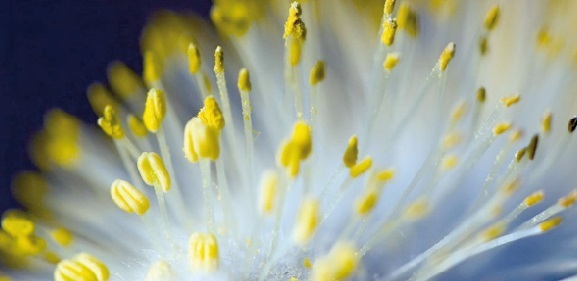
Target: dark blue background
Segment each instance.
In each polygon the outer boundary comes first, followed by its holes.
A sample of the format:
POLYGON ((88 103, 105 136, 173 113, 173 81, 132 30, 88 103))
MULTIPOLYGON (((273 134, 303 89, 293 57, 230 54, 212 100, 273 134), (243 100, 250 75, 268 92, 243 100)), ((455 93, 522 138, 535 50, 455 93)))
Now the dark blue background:
POLYGON ((113 60, 121 60, 139 72, 141 71, 141 59, 139 51, 139 40, 140 32, 146 21, 156 10, 165 8, 175 10, 195 11, 206 16, 211 4, 211 0, 190 0, 186 1, 164 0, 160 1, 144 0, 111 0, 107 1, 87 0, 0 0, 0 202, 0 211, 16 205, 10 195, 10 184, 13 174, 20 170, 34 168, 28 158, 26 147, 31 133, 41 128, 43 115, 49 108, 58 107, 89 122, 95 122, 96 118, 86 100, 85 87, 94 80, 105 81, 107 64, 113 60))

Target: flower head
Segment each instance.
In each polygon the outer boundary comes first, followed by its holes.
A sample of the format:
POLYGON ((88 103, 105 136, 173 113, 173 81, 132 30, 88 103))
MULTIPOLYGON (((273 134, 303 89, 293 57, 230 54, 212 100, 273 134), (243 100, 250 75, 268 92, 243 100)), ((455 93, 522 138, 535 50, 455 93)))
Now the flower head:
POLYGON ((577 149, 573 135, 576 127, 574 91, 575 43, 568 33, 574 29, 577 6, 571 1, 511 1, 492 6, 489 1, 309 1, 295 2, 215 0, 210 25, 198 18, 160 12, 142 32, 143 77, 117 61, 109 67, 109 87, 96 83, 89 87, 88 98, 99 118, 100 131, 57 109, 46 115, 45 128, 32 139, 31 155, 41 172, 23 172, 14 179, 14 193, 27 210, 10 210, 3 215, 0 234, 0 258, 13 280, 316 280, 515 280, 568 278, 577 273, 574 211, 570 211, 577 197, 572 163, 577 149))

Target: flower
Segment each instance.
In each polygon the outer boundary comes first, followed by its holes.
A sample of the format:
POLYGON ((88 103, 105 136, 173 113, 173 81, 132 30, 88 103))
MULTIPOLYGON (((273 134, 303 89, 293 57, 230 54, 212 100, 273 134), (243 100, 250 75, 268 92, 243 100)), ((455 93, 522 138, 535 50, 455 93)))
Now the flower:
POLYGON ((10 210, 3 215, 0 237, 0 258, 9 269, 4 279, 22 280, 288 280, 431 280, 555 280, 576 275, 573 205, 577 197, 571 165, 576 148, 571 140, 577 121, 573 114, 573 47, 569 34, 576 6, 569 1, 522 3, 516 0, 492 6, 484 1, 406 1, 395 6, 395 0, 375 1, 278 3, 274 2, 220 0, 215 3, 210 17, 223 39, 218 39, 212 26, 197 18, 160 12, 144 30, 142 40, 144 67, 142 78, 120 62, 112 63, 108 70, 110 87, 96 83, 88 88, 88 98, 98 116, 100 132, 58 109, 47 114, 44 129, 32 139, 31 155, 41 172, 23 172, 14 179, 14 193, 27 210, 10 210), (237 89, 226 81, 237 78, 237 89))

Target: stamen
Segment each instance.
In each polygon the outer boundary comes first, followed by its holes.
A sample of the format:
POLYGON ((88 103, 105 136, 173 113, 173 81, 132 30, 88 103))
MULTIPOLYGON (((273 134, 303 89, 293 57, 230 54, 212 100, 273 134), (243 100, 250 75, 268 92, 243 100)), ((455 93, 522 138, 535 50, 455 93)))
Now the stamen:
POLYGON ((493 135, 496 136, 500 135, 505 132, 509 130, 511 127, 511 123, 505 122, 501 123, 499 123, 493 127, 493 135))
POLYGON ((366 158, 359 163, 350 168, 350 173, 349 173, 352 178, 356 178, 364 173, 369 170, 372 165, 372 158, 368 155, 366 158))
POLYGON ((141 138, 145 137, 148 133, 148 131, 142 120, 135 116, 131 114, 127 115, 127 123, 132 134, 137 137, 141 138))
POLYGON ((159 281, 170 280, 174 277, 173 271, 169 263, 165 261, 158 261, 151 266, 147 273, 145 281, 159 281))
POLYGON ((189 240, 188 253, 191 267, 193 271, 212 272, 217 271, 219 266, 219 249, 217 241, 214 235, 210 233, 203 233, 195 232, 190 236, 189 240))
POLYGON ((69 260, 62 260, 57 266, 54 273, 54 277, 56 281, 83 280, 106 281, 109 279, 109 270, 102 262, 89 254, 82 253, 69 260))
POLYGON ((166 105, 167 107, 164 91, 156 88, 153 88, 148 92, 144 111, 143 116, 143 120, 144 124, 149 131, 155 133, 160 129, 163 120, 167 112, 166 105))
POLYGON ((163 70, 161 62, 156 54, 151 51, 147 51, 144 53, 143 72, 143 78, 146 85, 150 88, 157 87, 161 79, 163 70))
POLYGON ((189 70, 192 75, 197 74, 201 67, 201 59, 200 52, 196 45, 192 43, 188 46, 187 54, 188 56, 189 70))
POLYGON ((53 240, 63 247, 67 247, 70 246, 74 239, 73 234, 68 230, 64 228, 60 227, 51 231, 50 234, 53 240))
POLYGON ((106 106, 109 105, 116 109, 118 106, 118 102, 113 98, 111 94, 108 90, 103 84, 99 83, 92 83, 87 89, 87 96, 90 104, 94 112, 98 115, 102 115, 106 106))
POLYGON ((273 170, 271 170, 264 173, 262 177, 261 182, 259 205, 259 209, 262 215, 271 215, 276 208, 277 208, 276 203, 278 200, 277 198, 278 194, 279 176, 277 172, 273 170))
POLYGON ((343 157, 343 161, 346 167, 350 169, 351 168, 356 165, 358 158, 358 139, 356 135, 353 135, 349 140, 347 149, 346 149, 344 154, 343 157))
POLYGON ((171 186, 171 181, 167 171, 164 165, 164 163, 159 155, 153 152, 143 152, 139 158, 137 163, 138 169, 144 182, 149 185, 159 188, 165 193, 169 191, 171 186))
POLYGON ((490 31, 494 29, 494 28, 497 24, 499 20, 500 13, 500 9, 498 5, 495 5, 490 9, 485 18, 484 23, 484 27, 488 30, 490 31))
POLYGON ((504 97, 500 99, 500 102, 507 107, 509 107, 519 102, 520 100, 520 95, 514 95, 510 96, 504 97))
POLYGON ((293 233, 293 239, 297 244, 301 245, 305 245, 310 241, 314 234, 319 224, 320 219, 319 210, 319 203, 317 199, 313 198, 308 198, 303 201, 298 214, 294 228, 293 233))
POLYGON ((114 202, 118 207, 127 213, 135 213, 138 215, 144 215, 148 210, 150 206, 149 200, 144 194, 137 190, 134 186, 127 182, 123 180, 117 179, 112 183, 111 188, 111 195, 114 202))
POLYGON ((240 92, 242 109, 244 130, 246 146, 246 152, 248 165, 249 169, 248 168, 249 185, 253 185, 254 163, 254 144, 253 127, 251 114, 252 108, 250 101, 250 96, 249 94, 252 89, 252 85, 250 79, 249 71, 245 67, 239 71, 237 86, 240 92))
POLYGON ((396 19, 388 18, 383 22, 383 32, 381 36, 381 42, 386 46, 390 47, 394 42, 394 41, 396 30, 398 26, 396 19))
POLYGON ((418 20, 416 12, 411 9, 407 4, 403 3, 398 11, 397 18, 398 28, 406 31, 410 36, 415 37, 418 35, 418 20))
POLYGON ((384 69, 388 71, 391 71, 398 63, 400 59, 400 57, 399 53, 388 53, 383 64, 384 69))
POLYGON ((337 280, 344 280, 350 277, 357 269, 360 259, 357 253, 355 246, 347 242, 337 242, 326 256, 319 259, 314 263, 312 274, 312 281, 337 280))
POLYGON ((123 129, 121 126, 119 117, 114 109, 111 105, 107 105, 104 109, 103 115, 104 116, 98 119, 98 124, 102 129, 105 133, 114 139, 120 139, 124 138, 125 134, 123 129))
POLYGON ((123 99, 126 99, 137 93, 141 91, 144 87, 140 78, 137 74, 121 62, 115 60, 108 68, 107 75, 110 86, 115 93, 123 99))
POLYGON ((385 4, 384 5, 384 15, 388 17, 390 17, 392 14, 393 13, 396 0, 386 0, 385 4))
POLYGON ((568 126, 568 131, 569 133, 573 133, 573 130, 574 132, 576 127, 577 129, 577 116, 574 117, 569 119, 568 126))
POLYGON ((443 72, 447 67, 449 63, 453 58, 455 54, 456 48, 456 44, 452 42, 450 42, 445 48, 440 56, 438 61, 439 69, 443 72))

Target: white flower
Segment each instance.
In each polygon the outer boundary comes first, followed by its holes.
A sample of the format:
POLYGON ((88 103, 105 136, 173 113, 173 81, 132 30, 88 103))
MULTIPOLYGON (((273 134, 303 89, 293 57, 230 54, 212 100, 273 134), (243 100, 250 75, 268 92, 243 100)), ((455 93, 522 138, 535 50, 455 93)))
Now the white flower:
POLYGON ((559 280, 577 273, 574 200, 574 156, 577 151, 572 133, 575 128, 574 40, 576 1, 508 1, 495 5, 489 1, 408 1, 383 3, 376 1, 305 1, 289 5, 281 1, 216 1, 211 17, 222 37, 201 19, 160 12, 144 30, 142 41, 144 62, 143 81, 122 63, 113 63, 108 71, 113 96, 103 84, 92 84, 88 93, 103 133, 56 109, 47 115, 45 127, 32 141, 31 154, 41 172, 24 172, 15 178, 14 193, 27 209, 4 213, 0 235, 0 255, 12 280, 345 280, 559 280), (377 10, 382 18, 380 24, 373 16, 377 10))

